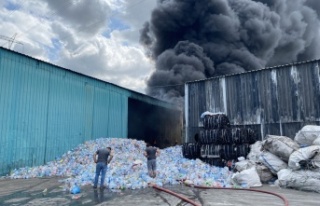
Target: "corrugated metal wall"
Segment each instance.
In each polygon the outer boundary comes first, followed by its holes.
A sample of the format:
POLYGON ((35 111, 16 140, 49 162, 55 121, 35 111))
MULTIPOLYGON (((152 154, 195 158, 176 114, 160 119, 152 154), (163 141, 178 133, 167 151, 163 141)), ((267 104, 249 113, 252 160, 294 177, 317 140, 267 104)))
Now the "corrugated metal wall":
POLYGON ((227 114, 230 120, 232 125, 251 127, 263 138, 266 134, 283 135, 294 138, 295 133, 299 131, 304 125, 309 124, 320 125, 320 83, 319 60, 306 62, 264 69, 241 74, 237 74, 188 83, 185 88, 186 96, 185 108, 186 128, 186 134, 185 141, 193 141, 193 136, 200 131, 199 124, 200 116, 204 111, 217 112, 223 112, 227 114))
POLYGON ((5 49, 0 47, 0 141, 1 145, 0 154, 0 174, 4 174, 15 168, 26 166, 40 165, 57 157, 86 140, 102 137, 127 137, 128 105, 128 97, 134 98, 164 107, 170 107, 170 105, 147 96, 124 89, 120 87, 61 68, 5 49))

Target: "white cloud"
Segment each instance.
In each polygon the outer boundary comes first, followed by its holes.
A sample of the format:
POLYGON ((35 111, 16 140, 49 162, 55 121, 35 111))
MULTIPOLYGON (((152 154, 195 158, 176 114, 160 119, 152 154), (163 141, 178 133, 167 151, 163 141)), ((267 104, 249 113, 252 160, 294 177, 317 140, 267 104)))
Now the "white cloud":
POLYGON ((82 44, 81 46, 72 53, 69 53, 64 50, 61 55, 61 59, 59 60, 58 64, 84 74, 92 76, 134 90, 141 92, 144 92, 145 86, 145 80, 153 67, 153 63, 149 59, 145 57, 143 50, 140 46, 129 46, 125 45, 111 34, 111 38, 108 39, 101 36, 95 39, 82 44))
MULTIPOLYGON (((145 92, 146 80, 150 74, 154 67, 154 63, 145 56, 143 47, 139 43, 139 32, 144 22, 150 18, 152 8, 156 6, 156 0, 98 0, 89 2, 84 0, 72 0, 68 1, 62 0, 31 0, 27 1, 17 0, 10 1, 10 6, 15 5, 14 10, 8 10, 8 0, 0 0, 0 5, 3 5, 0 10, 0 26, 1 34, 10 37, 17 33, 16 40, 23 42, 23 46, 17 44, 13 45, 14 50, 24 53, 28 55, 48 61, 66 68, 140 92, 145 92), (118 20, 110 29, 108 26, 113 18, 118 20), (127 27, 120 28, 123 24, 127 27)), ((5 44, 5 41, 0 41, 0 44, 5 44)))

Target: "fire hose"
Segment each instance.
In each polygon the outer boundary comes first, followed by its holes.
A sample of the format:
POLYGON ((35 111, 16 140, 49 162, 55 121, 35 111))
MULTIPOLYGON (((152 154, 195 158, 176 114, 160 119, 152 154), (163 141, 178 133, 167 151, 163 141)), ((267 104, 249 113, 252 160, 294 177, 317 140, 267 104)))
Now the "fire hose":
MULTIPOLYGON (((217 187, 199 186, 187 184, 185 183, 186 186, 192 187, 200 189, 220 189, 235 190, 239 190, 246 191, 263 193, 272 195, 278 197, 282 200, 283 200, 285 206, 289 206, 289 203, 287 199, 283 196, 279 194, 272 192, 261 190, 254 189, 238 188, 223 188, 217 187)), ((191 200, 184 196, 177 193, 171 191, 167 189, 160 187, 156 185, 150 185, 154 188, 163 191, 179 198, 182 200, 195 206, 200 206, 200 204, 195 202, 196 201, 191 200)))
POLYGON ((177 197, 186 202, 191 204, 192 205, 197 206, 201 206, 201 204, 197 203, 194 201, 180 194, 176 193, 172 191, 158 186, 154 184, 150 185, 154 188, 167 193, 177 197))

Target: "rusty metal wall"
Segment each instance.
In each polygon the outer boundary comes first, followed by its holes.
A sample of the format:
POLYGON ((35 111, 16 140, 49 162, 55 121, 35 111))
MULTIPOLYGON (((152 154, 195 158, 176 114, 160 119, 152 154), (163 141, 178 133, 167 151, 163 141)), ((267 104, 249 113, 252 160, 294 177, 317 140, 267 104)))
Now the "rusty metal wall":
POLYGON ((224 76, 187 83, 185 87, 186 99, 185 105, 186 135, 184 141, 193 141, 193 136, 201 129, 200 120, 200 116, 204 111, 217 112, 222 112, 227 114, 232 125, 237 126, 244 126, 253 128, 262 140, 266 134, 283 135, 294 138, 295 134, 306 124, 320 125, 320 85, 319 60, 310 61, 285 65, 244 73, 224 76))

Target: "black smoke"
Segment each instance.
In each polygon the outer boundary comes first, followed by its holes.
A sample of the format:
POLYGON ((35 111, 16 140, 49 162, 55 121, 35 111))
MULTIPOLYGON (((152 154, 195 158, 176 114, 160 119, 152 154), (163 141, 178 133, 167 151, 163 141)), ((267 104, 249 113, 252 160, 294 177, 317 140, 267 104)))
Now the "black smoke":
POLYGON ((191 81, 221 75, 260 69, 264 67, 305 60, 319 58, 320 48, 319 15, 320 1, 316 0, 159 0, 158 5, 153 11, 150 21, 146 22, 141 30, 140 41, 148 50, 152 57, 156 62, 156 69, 147 82, 148 88, 147 93, 153 96, 174 101, 181 100, 184 95, 184 82, 191 81))

